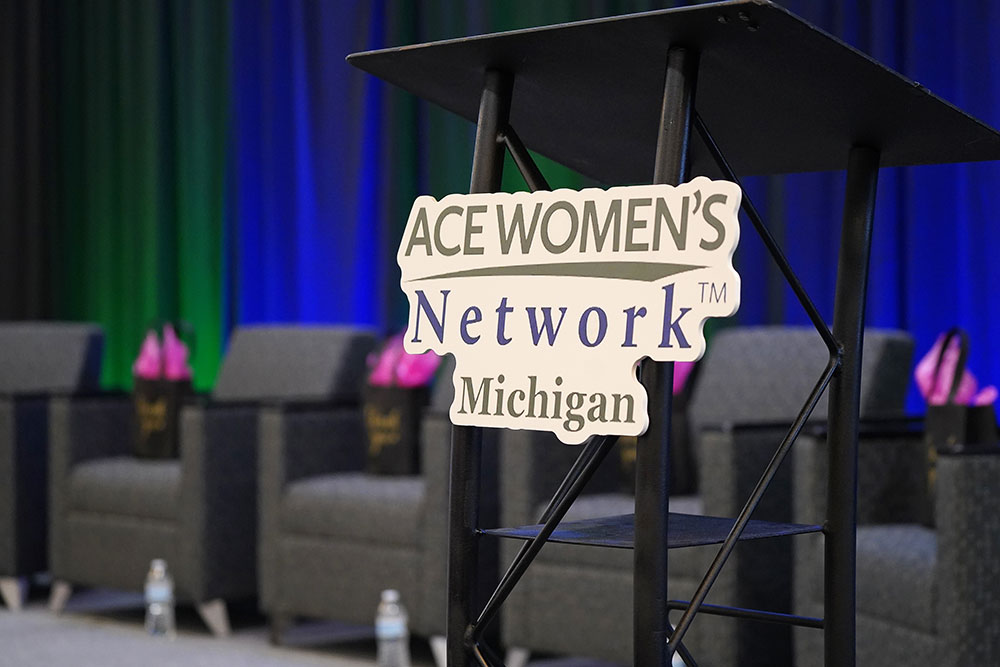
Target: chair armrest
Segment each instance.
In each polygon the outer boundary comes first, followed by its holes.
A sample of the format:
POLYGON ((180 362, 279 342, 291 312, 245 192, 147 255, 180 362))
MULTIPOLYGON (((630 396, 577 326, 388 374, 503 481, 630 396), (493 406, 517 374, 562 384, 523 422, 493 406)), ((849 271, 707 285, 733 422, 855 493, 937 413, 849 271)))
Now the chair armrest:
POLYGON ((273 476, 281 487, 296 480, 312 476, 336 472, 362 470, 366 459, 366 441, 361 413, 357 406, 312 403, 272 405, 262 408, 260 413, 262 476, 273 476))
POLYGON ((287 484, 306 477, 334 472, 362 469, 365 461, 365 439, 361 414, 357 406, 313 403, 274 404, 263 408, 259 417, 258 516, 259 543, 258 561, 261 605, 264 610, 271 610, 276 599, 277 571, 277 549, 279 542, 279 515, 282 495, 287 484))
POLYGON ((47 400, 43 397, 18 396, 0 396, 0 576, 17 575, 32 571, 45 563, 45 544, 47 508, 47 400), (28 512, 34 520, 23 520, 28 512))
MULTIPOLYGON (((505 526, 532 524, 538 521, 538 506, 548 502, 571 467, 582 451, 581 447, 562 444, 552 433, 526 430, 512 430, 501 433, 499 442, 501 523, 505 526)), ((605 493, 618 491, 622 489, 619 454, 615 447, 608 455, 585 488, 584 493, 605 493)))
POLYGON ((49 410, 49 435, 53 466, 65 473, 74 464, 87 460, 129 454, 133 449, 134 409, 130 394, 108 394, 108 395, 55 397, 51 400, 49 410))
MULTIPOLYGON (((699 491, 707 515, 734 517, 738 515, 773 456, 788 428, 774 425, 755 425, 751 428, 734 427, 722 430, 710 429, 702 431, 695 439, 698 458, 699 491)), ((792 519, 792 496, 793 492, 792 465, 786 460, 774 478, 753 516, 757 519, 786 522, 792 519)))
POLYGON ((1000 455, 992 454, 972 455, 943 455, 938 456, 935 506, 937 521, 938 553, 935 576, 937 606, 932 612, 939 627, 939 635, 946 640, 942 655, 948 655, 953 664, 970 665, 997 664, 1000 659, 1000 635, 996 631, 997 619, 1000 615, 1000 599, 996 594, 997 565, 1000 561, 1000 523, 997 519, 997 508, 1000 504, 1000 455))
MULTIPOLYGON (((425 513, 428 517, 440 516, 447 517, 449 502, 451 433, 452 424, 446 411, 428 409, 423 412, 420 437, 421 473, 425 480, 427 509, 425 513)), ((433 526, 428 526, 426 532, 436 532, 432 540, 439 540, 443 543, 447 543, 447 519, 439 526, 436 520, 433 526), (442 527, 443 531, 436 530, 442 527)))
POLYGON ((219 404, 185 406, 181 413, 181 487, 180 496, 181 538, 178 582, 196 602, 217 598, 238 598, 253 595, 255 588, 257 505, 257 409, 244 405, 219 404))
MULTIPOLYGON (((924 420, 923 416, 913 415, 887 414, 860 418, 859 427, 859 433, 861 437, 874 437, 882 435, 897 435, 903 432, 917 432, 923 430, 924 420)), ((706 431, 726 431, 787 430, 791 424, 791 420, 783 419, 782 420, 727 423, 723 425, 708 425, 702 428, 706 431)), ((813 418, 808 421, 803 431, 816 437, 826 437, 829 425, 827 421, 813 418)))
MULTIPOLYGON (((928 515, 927 453, 919 423, 910 421, 893 426, 885 422, 860 429, 858 457, 858 524, 919 523, 928 515)), ((809 523, 822 522, 825 516, 827 479, 827 449, 825 428, 802 434, 794 447, 795 487, 795 521, 809 523)))
POLYGON ((447 602, 447 577, 451 432, 452 426, 447 411, 428 409, 423 412, 420 437, 421 455, 421 473, 425 481, 425 503, 421 533, 423 552, 421 617, 431 624, 426 630, 433 633, 444 633, 446 629, 444 622, 447 602))
MULTIPOLYGON (((857 515, 859 524, 890 523, 918 523, 927 513, 926 495, 927 484, 926 452, 919 434, 912 425, 903 425, 897 428, 885 423, 866 426, 863 421, 859 433, 858 464, 858 500, 857 515)), ((794 483, 793 500, 793 520, 798 523, 823 525, 826 520, 828 453, 826 428, 809 428, 800 435, 791 452, 794 483)), ((804 535, 794 540, 794 608, 797 613, 822 616, 824 539, 819 535, 804 535)))
POLYGON ((68 476, 75 465, 86 460, 125 455, 131 452, 134 426, 134 408, 130 396, 123 394, 55 397, 49 403, 49 485, 49 565, 53 573, 69 571, 61 559, 69 556, 63 529, 68 508, 68 476))

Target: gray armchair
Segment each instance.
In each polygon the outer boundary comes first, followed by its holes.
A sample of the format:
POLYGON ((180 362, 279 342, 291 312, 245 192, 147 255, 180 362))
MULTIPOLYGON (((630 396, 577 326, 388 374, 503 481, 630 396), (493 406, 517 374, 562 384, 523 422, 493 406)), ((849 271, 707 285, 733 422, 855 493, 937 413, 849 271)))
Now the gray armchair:
MULTIPOLYGON (((916 430, 891 432, 881 429, 861 438, 859 454, 859 489, 857 551, 857 665, 887 667, 927 664, 957 667, 1000 664, 1000 522, 996 508, 1000 505, 1000 455, 938 455, 934 500, 930 502, 927 492, 927 450, 918 426, 916 430), (933 510, 935 528, 924 525, 928 506, 933 510)), ((803 439, 796 463, 796 507, 800 519, 813 521, 824 513, 826 486, 826 446, 822 433, 803 439)), ((823 537, 815 535, 796 542, 796 604, 798 612, 823 616, 823 537)), ((823 664, 823 637, 821 632, 795 629, 796 663, 802 667, 823 664)))
MULTIPOLYGON (((699 371, 689 409, 699 494, 671 497, 672 512, 735 517, 826 364, 827 351, 814 329, 780 327, 728 328, 714 337, 699 371)), ((505 606, 503 632, 506 645, 535 651, 582 655, 629 665, 632 660, 632 552, 552 543, 544 548, 505 606)), ((577 452, 548 436, 529 432, 506 433, 501 452, 501 497, 504 526, 533 523, 577 452)), ((710 593, 707 602, 788 612, 792 605, 791 581, 792 551, 787 539, 741 543, 710 593)), ((789 628, 743 622, 700 614, 684 640, 700 666, 790 664, 792 648, 789 628)), ((905 333, 872 331, 866 335, 861 409, 863 414, 901 413, 913 344, 905 333)), ((634 512, 634 499, 616 485, 617 457, 611 456, 567 514, 565 521, 634 512)), ((669 557, 669 586, 672 599, 689 600, 719 547, 712 546, 672 550, 669 557)), ((785 464, 754 516, 758 520, 791 521, 791 467, 785 464)), ((519 545, 506 543, 503 562, 509 562, 519 545)), ((824 399, 813 418, 822 421, 826 410, 824 399)))
POLYGON ((260 515, 260 547, 261 605, 272 621, 272 640, 277 644, 296 617, 308 617, 371 626, 382 589, 396 588, 408 610, 410 632, 423 638, 445 633, 449 451, 451 427, 447 412, 452 393, 450 360, 439 376, 421 426, 421 474, 417 476, 377 476, 364 473, 365 445, 360 413, 337 414, 320 411, 298 412, 276 408, 265 411, 261 418, 260 515))
POLYGON ((0 594, 9 609, 20 609, 27 589, 27 576, 47 569, 47 547, 48 397, 52 395, 95 391, 98 385, 103 337, 101 329, 96 325, 52 322, 0 323, 0 594))
POLYGON ((50 523, 50 566, 55 581, 50 604, 57 611, 65 604, 72 584, 140 591, 151 558, 165 558, 173 575, 178 600, 194 603, 214 634, 229 633, 225 601, 251 597, 257 592, 256 561, 257 495, 257 434, 259 406, 263 403, 286 404, 304 402, 356 405, 367 356, 375 340, 369 332, 341 327, 251 327, 235 331, 210 401, 186 405, 181 414, 180 457, 176 460, 145 460, 131 456, 133 408, 130 399, 68 398, 53 401, 51 418, 50 523))

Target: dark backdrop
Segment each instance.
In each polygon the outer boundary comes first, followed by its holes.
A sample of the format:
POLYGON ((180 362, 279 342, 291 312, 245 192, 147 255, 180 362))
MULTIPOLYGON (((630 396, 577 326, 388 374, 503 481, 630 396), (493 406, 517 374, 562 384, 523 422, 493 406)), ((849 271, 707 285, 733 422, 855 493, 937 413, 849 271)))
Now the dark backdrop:
MULTIPOLYGON (((144 326, 157 318, 185 318, 199 330, 198 384, 210 386, 228 330, 242 322, 354 322, 391 330, 405 321, 394 248, 412 198, 467 190, 473 127, 348 67, 342 59, 351 51, 670 6, 669 2, 402 1, 344 2, 238 0, 227 2, 95 0, 47 0, 43 2, 0 3, 0 245, 0 318, 55 317, 99 320, 109 331, 108 384, 124 384, 144 326)), ((986 381, 1000 381, 999 270, 992 257, 1000 250, 1000 225, 996 220, 1000 167, 992 163, 882 170, 876 216, 868 322, 912 331, 923 351, 940 330, 957 323, 969 330, 973 344, 971 367, 986 381)), ((994 126, 1000 125, 1000 4, 986 0, 953 3, 925 0, 790 0, 784 5, 994 126)), ((843 179, 841 174, 804 174, 751 180, 748 187, 825 316, 831 317, 843 179)), ((740 323, 806 323, 806 319, 751 235, 747 235, 736 259, 745 283, 740 323)), ((590 185, 567 170, 541 161, 554 186, 590 185)), ((524 186, 508 167, 507 190, 524 186)))

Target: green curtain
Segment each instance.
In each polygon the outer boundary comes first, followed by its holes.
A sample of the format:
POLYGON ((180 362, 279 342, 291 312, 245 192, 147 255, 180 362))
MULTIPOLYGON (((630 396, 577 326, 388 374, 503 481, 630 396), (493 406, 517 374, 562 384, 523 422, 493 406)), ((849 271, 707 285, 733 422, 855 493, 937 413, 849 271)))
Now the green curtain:
POLYGON ((197 336, 193 360, 196 388, 209 388, 214 382, 223 342, 222 227, 229 71, 227 3, 184 0, 160 3, 125 0, 69 0, 59 4, 58 132, 60 149, 58 175, 60 208, 57 221, 56 316, 98 322, 106 329, 106 357, 101 381, 110 386, 130 386, 132 362, 147 326, 166 319, 190 322, 197 336))
MULTIPOLYGON (((4 93, 0 113, 2 211, 0 215, 1 289, 0 318, 44 317, 96 321, 107 331, 103 384, 127 388, 131 383, 130 367, 147 326, 166 320, 187 320, 196 331, 195 374, 198 389, 212 387, 230 320, 229 287, 233 274, 256 269, 229 261, 238 238, 226 238, 225 209, 231 75, 241 64, 230 58, 231 4, 221 0, 41 0, 0 4, 0 87, 4 93)), ((474 130, 472 125, 391 88, 380 95, 380 206, 383 212, 382 245, 392 249, 415 196, 465 191, 468 186, 474 130)), ((432 0, 421 2, 384 0, 370 4, 373 15, 382 13, 383 47, 660 7, 671 3, 642 1, 569 2, 432 0)), ((553 187, 580 187, 588 184, 573 172, 540 158, 540 164, 553 187)), ((396 282, 390 276, 383 321, 388 324, 406 319, 396 282)), ((506 190, 525 189, 524 181, 509 162, 504 172, 506 190)))

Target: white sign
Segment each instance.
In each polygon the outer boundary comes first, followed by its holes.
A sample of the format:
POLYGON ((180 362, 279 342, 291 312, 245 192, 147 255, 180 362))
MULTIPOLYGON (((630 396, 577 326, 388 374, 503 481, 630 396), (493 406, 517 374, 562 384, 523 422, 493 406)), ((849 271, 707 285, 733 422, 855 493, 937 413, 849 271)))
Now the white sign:
POLYGON ((741 284, 731 260, 739 239, 740 188, 736 184, 700 177, 680 186, 655 185, 511 194, 501 193, 418 197, 413 205, 397 257, 402 272, 401 286, 411 303, 405 349, 412 353, 452 353, 456 358, 455 397, 449 413, 455 424, 553 431, 564 443, 575 444, 597 434, 640 435, 648 426, 647 396, 635 373, 639 361, 646 356, 658 361, 695 361, 704 353, 704 320, 732 315, 739 307, 741 284))

